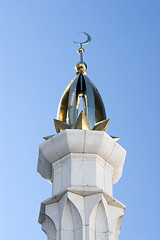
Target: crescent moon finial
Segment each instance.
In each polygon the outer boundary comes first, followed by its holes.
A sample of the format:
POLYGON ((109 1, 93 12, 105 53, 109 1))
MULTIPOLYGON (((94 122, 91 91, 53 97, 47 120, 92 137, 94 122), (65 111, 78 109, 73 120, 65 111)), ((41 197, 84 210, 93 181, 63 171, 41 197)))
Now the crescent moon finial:
POLYGON ((87 33, 83 32, 79 32, 82 33, 87 36, 87 40, 83 42, 79 42, 73 41, 75 43, 81 46, 82 48, 82 45, 86 45, 90 43, 91 41, 91 36, 87 33))
POLYGON ((86 75, 85 70, 87 69, 87 65, 83 60, 83 54, 85 50, 84 50, 82 46, 85 45, 86 45, 91 42, 91 36, 87 33, 83 32, 79 32, 82 33, 87 36, 87 40, 83 42, 79 42, 73 41, 75 43, 81 46, 80 47, 78 50, 79 55, 80 53, 80 60, 76 65, 77 74, 81 74, 86 75))

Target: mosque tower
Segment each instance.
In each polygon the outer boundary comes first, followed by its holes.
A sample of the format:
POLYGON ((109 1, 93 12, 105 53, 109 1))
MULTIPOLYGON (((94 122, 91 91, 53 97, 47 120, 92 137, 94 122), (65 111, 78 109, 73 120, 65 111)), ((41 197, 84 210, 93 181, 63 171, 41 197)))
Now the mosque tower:
POLYGON ((120 139, 107 134, 110 119, 107 119, 104 105, 101 97, 96 87, 87 76, 86 72, 87 66, 83 59, 84 50, 82 45, 86 45, 91 41, 91 37, 86 33, 82 32, 87 36, 87 40, 81 43, 75 42, 79 47, 78 52, 80 55, 80 60, 76 66, 76 76, 69 84, 65 90, 60 101, 58 109, 57 118, 54 122, 57 135, 52 135, 44 138, 46 141, 41 144, 39 148, 38 171, 42 177, 52 183, 52 197, 41 203, 39 221, 49 240, 117 240, 118 238, 125 210, 125 206, 113 197, 112 190, 112 185, 118 182, 121 177, 126 153, 125 149, 116 142, 120 139), (80 109, 80 103, 82 100, 82 109, 80 109))

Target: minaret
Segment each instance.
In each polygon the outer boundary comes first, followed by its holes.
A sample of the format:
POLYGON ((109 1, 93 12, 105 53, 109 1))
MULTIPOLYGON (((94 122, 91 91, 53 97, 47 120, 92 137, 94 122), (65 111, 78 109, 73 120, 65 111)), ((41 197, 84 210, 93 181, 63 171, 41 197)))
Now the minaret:
POLYGON ((87 41, 82 43, 74 42, 80 45, 78 52, 80 55, 80 60, 76 66, 76 76, 69 84, 65 90, 60 101, 58 110, 57 119, 54 119, 57 135, 52 135, 44 138, 46 141, 41 144, 39 148, 38 171, 45 179, 52 183, 52 197, 41 203, 39 221, 49 240, 117 240, 121 226, 125 210, 125 206, 113 197, 112 190, 112 185, 118 182, 122 174, 123 166, 125 159, 126 151, 116 142, 120 139, 107 134, 110 119, 107 119, 103 101, 96 87, 87 76, 86 72, 87 66, 83 59, 84 50, 82 46, 87 44, 91 41, 91 37, 87 33, 83 33, 87 36, 87 41), (80 104, 81 98, 83 103, 83 109, 80 113, 80 104))

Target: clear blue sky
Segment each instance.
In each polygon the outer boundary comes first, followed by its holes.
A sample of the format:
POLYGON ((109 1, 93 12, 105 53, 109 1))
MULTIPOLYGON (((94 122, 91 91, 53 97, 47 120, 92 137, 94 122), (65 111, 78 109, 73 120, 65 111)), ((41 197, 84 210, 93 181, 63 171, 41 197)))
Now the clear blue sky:
POLYGON ((114 196, 127 206, 119 240, 146 240, 159 239, 160 190, 160 156, 159 152, 160 120, 160 0, 94 0, 82 1, 26 0, 0 0, 0 70, 1 92, 0 96, 1 110, 1 174, 0 189, 1 193, 0 202, 1 213, 0 224, 0 239, 7 240, 11 239, 22 240, 42 240, 46 237, 37 221, 41 202, 51 196, 51 185, 42 178, 36 171, 37 165, 39 144, 43 141, 42 137, 55 133, 52 119, 56 117, 58 104, 65 87, 75 75, 74 67, 78 60, 77 47, 71 40, 81 41, 85 38, 77 32, 82 31, 88 32, 92 37, 92 42, 87 46, 84 58, 88 65, 87 74, 99 89, 105 105, 108 118, 110 118, 109 134, 121 137, 120 143, 127 151, 127 155, 122 178, 114 187, 114 196))

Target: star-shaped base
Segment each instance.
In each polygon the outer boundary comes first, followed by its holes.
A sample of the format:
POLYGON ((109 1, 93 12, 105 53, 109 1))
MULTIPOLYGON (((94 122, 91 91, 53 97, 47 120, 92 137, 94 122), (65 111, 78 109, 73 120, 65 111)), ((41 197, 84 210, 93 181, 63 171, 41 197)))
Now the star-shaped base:
MULTIPOLYGON (((89 125, 88 120, 84 112, 82 110, 80 114, 78 117, 76 122, 75 127, 72 126, 62 121, 55 119, 54 120, 55 130, 56 128, 57 133, 58 133, 66 129, 77 129, 88 130, 103 131, 107 132, 109 125, 110 119, 106 119, 95 124, 93 128, 94 129, 90 129, 89 125)), ((47 140, 53 136, 54 135, 51 135, 43 138, 46 140, 47 140)), ((121 138, 110 136, 116 141, 117 141, 121 138)))

